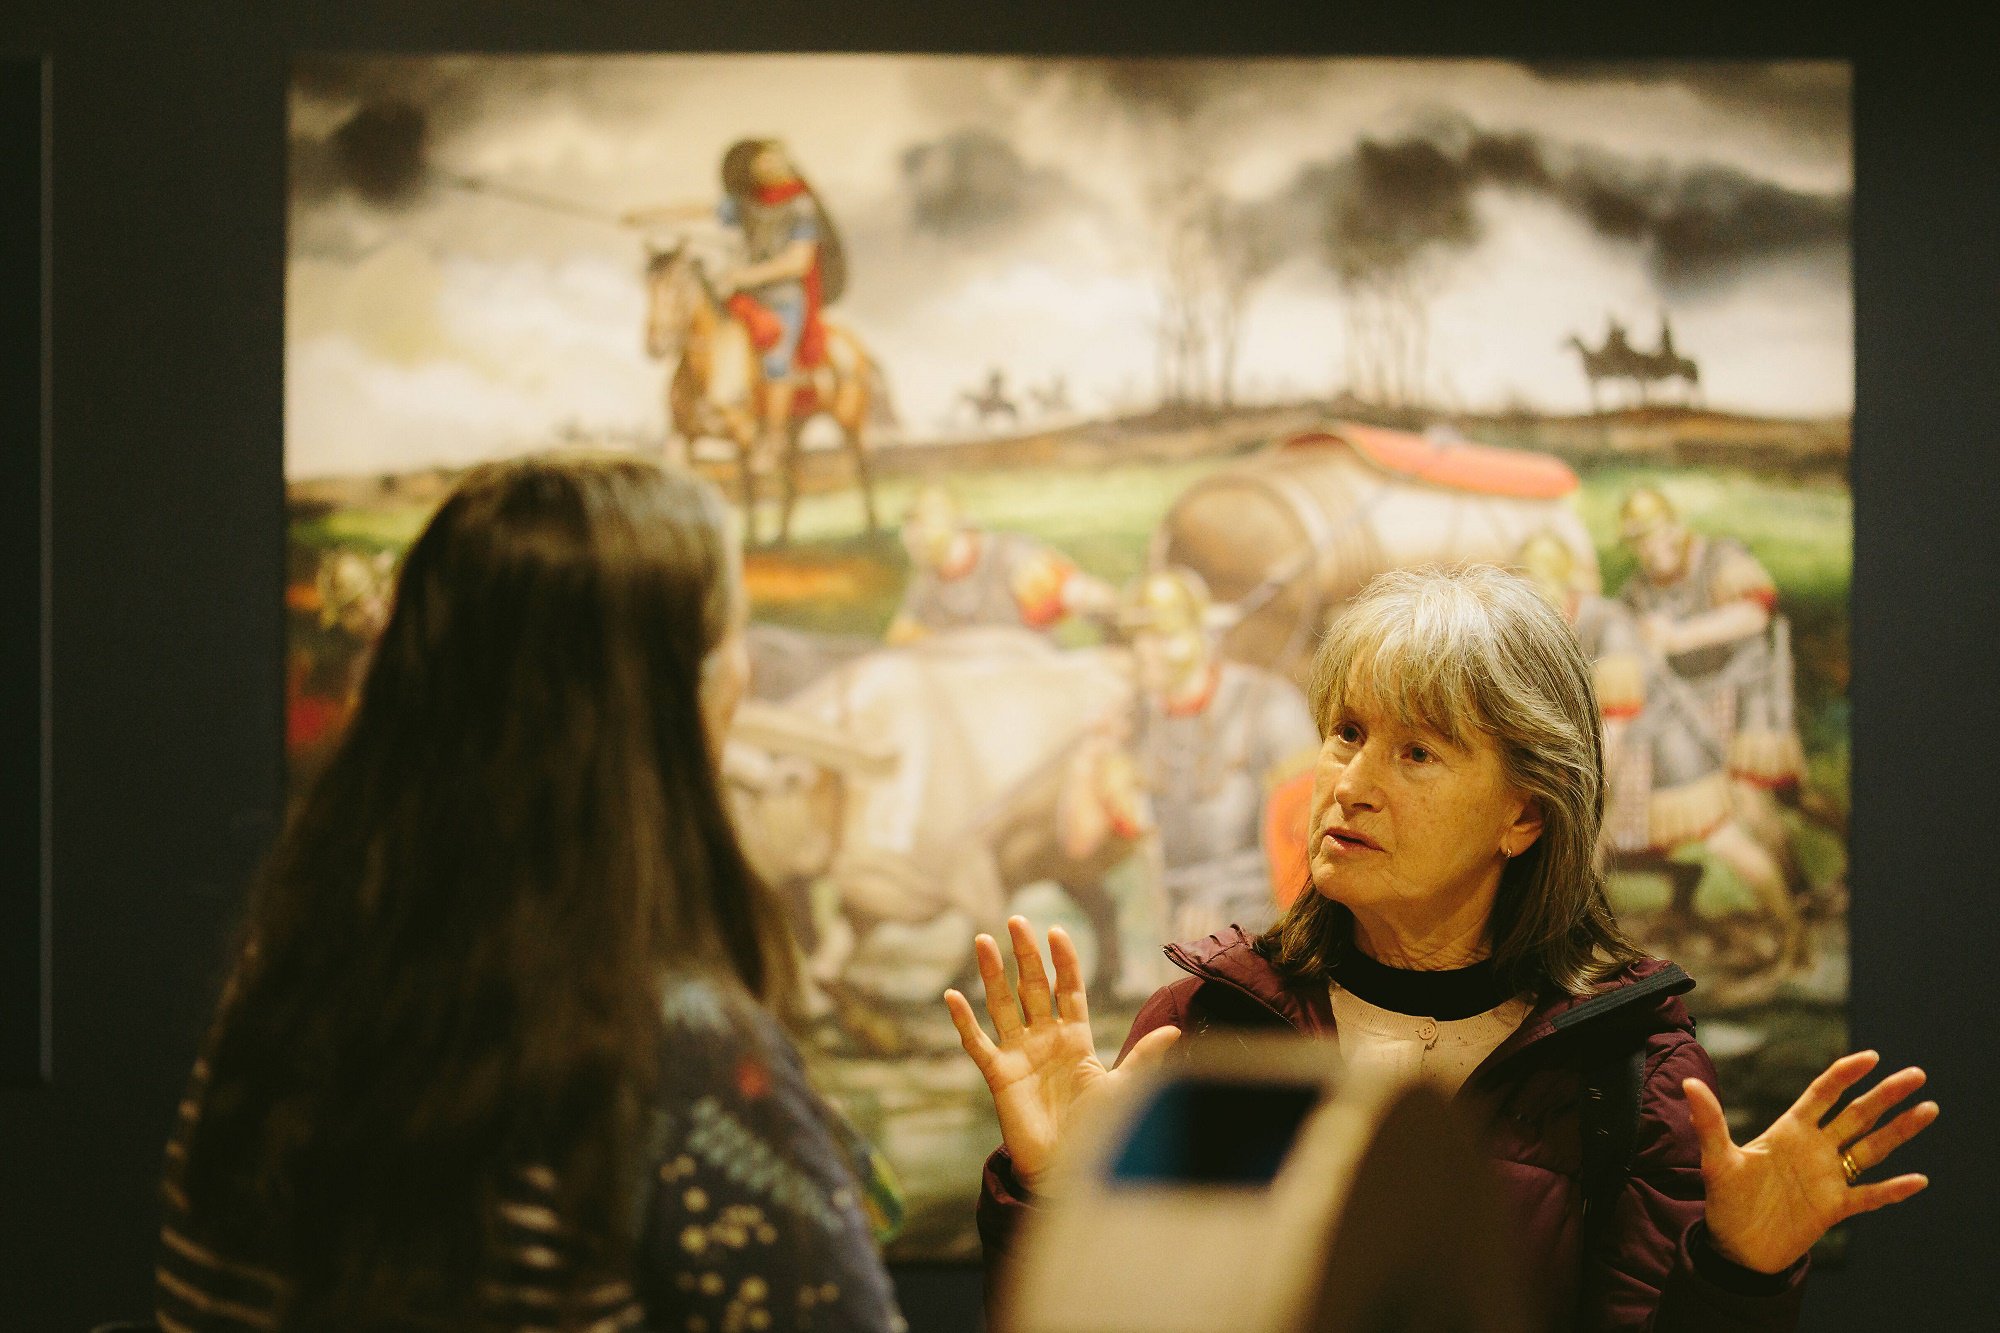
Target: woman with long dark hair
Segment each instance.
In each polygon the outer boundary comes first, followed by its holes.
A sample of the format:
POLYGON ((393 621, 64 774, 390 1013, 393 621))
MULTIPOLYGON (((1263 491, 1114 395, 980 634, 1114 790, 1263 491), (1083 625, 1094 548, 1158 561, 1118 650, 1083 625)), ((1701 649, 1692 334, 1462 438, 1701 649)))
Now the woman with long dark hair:
POLYGON ((721 499, 703 482, 630 459, 566 459, 488 465, 465 478, 410 550, 350 728, 296 810, 254 895, 233 971, 169 1151, 158 1317, 167 1330, 620 1329, 892 1328, 902 1323, 868 1229, 870 1154, 814 1095, 770 1011, 788 994, 793 956, 777 906, 744 861, 726 811, 715 760, 747 674, 739 568, 721 499))

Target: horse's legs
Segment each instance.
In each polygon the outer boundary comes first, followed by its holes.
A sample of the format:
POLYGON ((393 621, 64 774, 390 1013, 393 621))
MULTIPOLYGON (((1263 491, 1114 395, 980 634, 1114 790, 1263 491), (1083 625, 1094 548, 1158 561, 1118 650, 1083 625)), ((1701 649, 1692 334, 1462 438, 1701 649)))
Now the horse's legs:
POLYGON ((860 490, 866 519, 868 536, 873 537, 880 531, 873 487, 872 465, 860 426, 842 423, 843 440, 853 460, 857 486, 860 490))
POLYGON ((754 451, 756 443, 756 429, 753 421, 747 429, 740 427, 734 432, 744 518, 744 537, 746 546, 754 547, 757 543, 757 487, 754 463, 754 451))
POLYGON ((788 542, 792 517, 797 495, 800 468, 802 464, 800 445, 801 428, 799 423, 793 423, 784 430, 781 443, 780 474, 781 498, 777 544, 783 546, 788 542))

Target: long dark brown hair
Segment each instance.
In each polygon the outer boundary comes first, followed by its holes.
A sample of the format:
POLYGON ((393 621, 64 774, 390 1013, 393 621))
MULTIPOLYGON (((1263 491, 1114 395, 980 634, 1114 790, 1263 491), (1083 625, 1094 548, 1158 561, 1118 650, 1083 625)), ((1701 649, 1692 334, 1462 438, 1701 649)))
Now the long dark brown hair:
MULTIPOLYGON (((1390 710, 1401 721, 1464 744, 1477 732, 1497 746, 1508 782, 1540 804, 1544 828, 1532 846, 1506 864, 1488 927, 1496 973, 1514 991, 1546 996, 1577 995, 1644 954, 1622 931, 1609 904, 1598 843, 1606 802, 1604 746, 1591 669, 1571 628, 1526 579, 1494 566, 1477 564, 1453 568, 1396 571, 1376 577, 1343 611, 1316 653, 1308 684, 1309 699, 1323 737, 1347 700, 1360 696, 1390 710)), ((1353 945, 1353 912, 1307 885, 1281 919, 1258 940, 1258 949, 1289 976, 1326 976, 1353 945)))
POLYGON ((776 905, 745 863, 724 807, 703 709, 705 664, 741 612, 724 506, 702 482, 633 460, 568 458, 484 466, 456 487, 410 550, 350 728, 296 810, 252 898, 238 959, 207 1052, 208 1080, 183 1179, 191 1214, 226 1251, 270 1255, 290 1285, 285 1329, 480 1328, 476 1284, 493 1270, 493 1220, 505 1178, 526 1163, 551 1168, 582 1271, 627 1269, 645 1126, 661 1072, 660 994, 666 972, 704 969, 767 1000, 789 986, 791 955, 776 905))

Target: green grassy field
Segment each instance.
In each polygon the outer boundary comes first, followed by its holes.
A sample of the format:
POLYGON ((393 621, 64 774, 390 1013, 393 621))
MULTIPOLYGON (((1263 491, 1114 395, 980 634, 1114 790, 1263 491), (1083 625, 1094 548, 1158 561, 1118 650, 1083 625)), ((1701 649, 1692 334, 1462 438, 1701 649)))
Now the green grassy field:
POLYGON ((311 517, 294 519, 290 528, 290 538, 295 548, 317 551, 339 547, 350 547, 370 552, 392 550, 401 553, 413 542, 432 512, 432 505, 390 502, 382 505, 345 507, 311 517))
MULTIPOLYGON (((1087 470, 999 469, 954 474, 947 485, 973 521, 982 526, 1027 534, 1062 550, 1084 570, 1117 586, 1141 571, 1149 537, 1173 500, 1196 480, 1226 463, 1224 458, 1164 466, 1136 465, 1087 470)), ((859 498, 851 491, 803 498, 795 514, 792 545, 777 559, 799 566, 876 564, 890 577, 868 580, 864 593, 842 608, 762 599, 755 610, 761 618, 804 628, 879 635, 892 618, 907 576, 906 558, 894 531, 921 482, 905 477, 884 480, 877 488, 877 509, 887 527, 873 539, 857 533, 862 521, 859 498)), ((775 507, 760 517, 760 532, 775 530, 775 507)))

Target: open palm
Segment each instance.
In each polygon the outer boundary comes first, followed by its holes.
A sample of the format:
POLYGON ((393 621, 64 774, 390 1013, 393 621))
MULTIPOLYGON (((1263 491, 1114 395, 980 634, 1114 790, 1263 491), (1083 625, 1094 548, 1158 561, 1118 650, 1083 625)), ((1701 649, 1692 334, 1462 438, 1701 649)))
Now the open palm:
POLYGON ((1766 1272, 1780 1272, 1801 1257, 1828 1229, 1845 1218, 1907 1199, 1928 1185, 1926 1177, 1912 1173, 1868 1185, 1850 1182, 1843 1155, 1857 1174, 1875 1166, 1937 1118, 1938 1103, 1927 1101, 1902 1112, 1878 1129, 1877 1122, 1925 1082, 1923 1071, 1909 1067, 1885 1079, 1828 1120, 1839 1098, 1879 1063, 1875 1052, 1862 1052, 1834 1062, 1769 1129, 1741 1147, 1731 1140, 1722 1109, 1713 1092, 1698 1078, 1683 1082, 1694 1125, 1700 1138, 1709 1234, 1720 1253, 1744 1266, 1766 1272))
POLYGON ((1144 1037, 1119 1069, 1108 1069, 1098 1057, 1090 1025, 1081 964, 1073 942, 1059 926, 1048 930, 1049 950, 1056 974, 1053 991, 1029 922, 1017 915, 1007 921, 1019 979, 1018 995, 1010 984, 999 946, 989 935, 976 936, 975 950, 988 1010, 999 1039, 997 1043, 983 1031, 968 999, 955 989, 945 992, 945 1002, 967 1052, 984 1077, 994 1101, 1005 1144, 1018 1174, 1031 1188, 1047 1170, 1060 1137, 1079 1106, 1133 1068, 1140 1067, 1163 1052, 1179 1035, 1178 1028, 1164 1027, 1144 1037))

